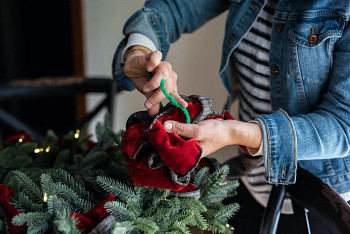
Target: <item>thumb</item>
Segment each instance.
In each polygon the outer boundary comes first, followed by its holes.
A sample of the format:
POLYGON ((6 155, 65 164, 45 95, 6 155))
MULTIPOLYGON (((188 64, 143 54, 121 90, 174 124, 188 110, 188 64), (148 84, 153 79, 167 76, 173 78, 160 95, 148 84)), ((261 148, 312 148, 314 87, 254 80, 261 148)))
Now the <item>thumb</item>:
POLYGON ((164 122, 163 126, 166 131, 169 132, 177 133, 179 135, 183 137, 188 138, 194 139, 195 135, 197 131, 197 125, 193 124, 179 123, 181 122, 173 121, 167 121, 165 122, 164 122))

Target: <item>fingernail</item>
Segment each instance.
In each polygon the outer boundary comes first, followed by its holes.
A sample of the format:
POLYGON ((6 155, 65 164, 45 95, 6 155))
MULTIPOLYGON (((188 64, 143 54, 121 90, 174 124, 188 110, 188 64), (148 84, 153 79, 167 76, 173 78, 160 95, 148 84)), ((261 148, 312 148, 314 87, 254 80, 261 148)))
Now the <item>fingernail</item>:
POLYGON ((152 71, 153 70, 153 66, 149 65, 148 64, 147 69, 148 71, 152 71))
POLYGON ((166 123, 164 127, 166 131, 169 131, 169 133, 172 129, 172 124, 170 123, 166 123))
POLYGON ((144 93, 145 91, 146 93, 151 91, 149 88, 145 87, 143 89, 144 93))
POLYGON ((153 105, 151 103, 147 102, 146 103, 145 105, 147 109, 153 108, 152 107, 153 105))

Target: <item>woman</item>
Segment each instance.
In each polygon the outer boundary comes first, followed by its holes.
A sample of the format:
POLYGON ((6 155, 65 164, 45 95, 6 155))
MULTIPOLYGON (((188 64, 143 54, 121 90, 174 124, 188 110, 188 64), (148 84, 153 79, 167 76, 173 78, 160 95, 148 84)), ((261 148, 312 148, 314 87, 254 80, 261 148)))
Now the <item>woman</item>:
MULTIPOLYGON (((189 125, 172 121, 165 122, 164 126, 168 131, 175 132, 184 137, 196 139, 200 144, 205 156, 227 145, 238 144, 246 146, 252 156, 261 156, 262 161, 248 176, 242 177, 242 183, 258 203, 265 207, 270 184, 295 184, 297 165, 307 170, 322 179, 337 191, 346 201, 350 200, 350 95, 350 29, 349 25, 350 1, 338 0, 312 0, 308 1, 270 0, 150 0, 145 2, 145 7, 134 14, 125 25, 124 32, 126 36, 117 49, 113 64, 113 74, 121 83, 124 89, 131 89, 135 87, 146 96, 145 106, 152 117, 159 112, 159 103, 164 97, 158 88, 162 78, 166 78, 166 88, 181 105, 186 107, 186 102, 178 95, 176 83, 177 77, 170 64, 164 60, 169 48, 169 44, 175 41, 184 33, 192 32, 206 22, 224 11, 229 10, 227 21, 219 76, 230 95, 231 100, 237 97, 240 99, 239 120, 226 121, 208 120, 195 125, 189 125), (149 81, 147 72, 153 72, 153 78, 149 81), (218 130, 224 134, 217 135, 218 130)), ((283 207, 283 213, 291 213, 291 207, 287 199, 283 207)))

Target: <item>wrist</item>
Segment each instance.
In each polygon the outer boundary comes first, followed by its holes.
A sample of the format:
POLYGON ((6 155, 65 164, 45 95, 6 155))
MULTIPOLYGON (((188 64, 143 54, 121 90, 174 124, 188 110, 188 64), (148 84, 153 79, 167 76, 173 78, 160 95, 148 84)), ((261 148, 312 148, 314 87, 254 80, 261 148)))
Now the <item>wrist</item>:
POLYGON ((233 137, 232 137, 234 144, 241 145, 254 149, 258 150, 261 144, 262 140, 262 130, 259 124, 251 122, 243 122, 234 120, 235 122, 232 126, 232 130, 231 130, 233 137))
POLYGON ((138 56, 142 56, 152 52, 151 50, 146 47, 139 45, 135 45, 137 46, 132 46, 126 50, 124 54, 123 53, 122 61, 122 65, 124 65, 129 62, 132 58, 138 56))

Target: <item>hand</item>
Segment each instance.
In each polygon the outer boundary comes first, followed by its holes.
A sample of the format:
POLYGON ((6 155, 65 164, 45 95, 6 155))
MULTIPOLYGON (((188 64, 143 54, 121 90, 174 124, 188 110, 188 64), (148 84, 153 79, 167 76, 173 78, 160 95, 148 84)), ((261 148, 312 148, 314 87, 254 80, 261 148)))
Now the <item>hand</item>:
POLYGON ((159 88, 161 80, 166 78, 165 88, 170 95, 174 97, 177 102, 184 107, 187 107, 187 102, 182 99, 179 95, 177 91, 177 75, 172 69, 171 64, 165 61, 161 61, 162 55, 161 51, 156 51, 145 54, 139 50, 134 50, 129 54, 125 60, 124 70, 124 74, 129 78, 130 78, 134 85, 137 90, 146 96, 147 99, 144 105, 148 110, 148 114, 152 117, 159 113, 159 104, 165 97, 162 92, 159 88), (149 78, 148 72, 152 72, 153 76, 151 80, 149 78))
POLYGON ((198 141, 202 149, 202 158, 212 153, 225 146, 237 144, 246 146, 252 149, 258 149, 262 140, 262 134, 261 129, 259 125, 255 123, 250 123, 233 120, 210 119, 202 121, 197 124, 188 124, 182 123, 175 121, 168 121, 164 122, 163 126, 166 131, 176 133, 181 136, 187 138, 193 139, 198 141))

